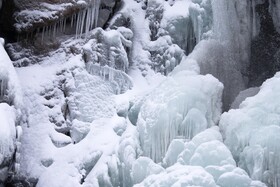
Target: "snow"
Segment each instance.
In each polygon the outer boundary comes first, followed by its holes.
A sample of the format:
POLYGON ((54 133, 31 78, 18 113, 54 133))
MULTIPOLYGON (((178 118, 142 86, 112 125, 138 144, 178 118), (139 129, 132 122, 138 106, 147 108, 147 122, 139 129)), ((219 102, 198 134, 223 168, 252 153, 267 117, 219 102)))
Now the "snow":
MULTIPOLYGON (((115 92, 117 85, 112 84, 106 76, 102 74, 95 74, 88 70, 81 54, 75 55, 67 53, 67 49, 74 44, 80 50, 82 51, 84 43, 77 45, 77 42, 67 42, 61 44, 65 46, 66 50, 59 50, 51 54, 51 58, 42 58, 40 64, 17 68, 17 72, 23 92, 23 101, 27 111, 28 117, 27 119, 28 123, 23 125, 20 154, 19 174, 28 178, 34 178, 39 179, 37 186, 97 186, 98 183, 101 186, 107 185, 117 186, 121 183, 130 186, 133 184, 130 172, 134 163, 141 151, 139 146, 138 133, 136 129, 125 116, 118 116, 121 110, 124 113, 128 113, 129 105, 129 100, 140 95, 145 95, 156 85, 163 80, 163 75, 152 74, 145 78, 140 75, 138 70, 130 71, 131 78, 122 71, 111 68, 110 70, 118 72, 124 76, 125 80, 133 81, 140 76, 142 77, 141 83, 145 88, 140 85, 135 86, 135 90, 123 91, 124 93, 115 92), (123 110, 121 108, 122 102, 126 103, 123 110)), ((127 34, 126 37, 130 37, 128 30, 122 29, 122 32, 127 34)), ((117 84, 121 81, 115 81, 117 84)))

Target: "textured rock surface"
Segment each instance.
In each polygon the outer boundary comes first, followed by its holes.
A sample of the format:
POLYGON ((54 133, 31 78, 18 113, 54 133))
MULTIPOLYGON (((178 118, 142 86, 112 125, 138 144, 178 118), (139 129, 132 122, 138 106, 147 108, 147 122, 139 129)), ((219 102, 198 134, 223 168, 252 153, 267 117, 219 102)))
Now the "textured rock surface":
MULTIPOLYGON (((16 0, 15 5, 18 10, 15 14, 16 23, 15 26, 18 32, 31 32, 38 28, 42 28, 43 27, 48 26, 57 22, 60 20, 64 19, 78 13, 87 7, 95 2, 97 0, 60 0, 62 1, 54 0, 48 0, 50 1, 42 0, 16 0)), ((99 14, 100 19, 98 22, 98 26, 103 26, 107 21, 109 17, 113 12, 114 7, 118 1, 108 0, 101 0, 100 10, 99 14)))

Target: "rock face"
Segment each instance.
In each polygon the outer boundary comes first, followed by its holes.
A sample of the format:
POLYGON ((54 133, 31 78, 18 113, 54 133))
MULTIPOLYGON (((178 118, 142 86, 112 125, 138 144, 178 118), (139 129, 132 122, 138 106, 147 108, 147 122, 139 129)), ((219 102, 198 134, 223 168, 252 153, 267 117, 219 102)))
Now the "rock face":
POLYGON ((6 42, 14 42, 16 41, 16 37, 17 35, 14 27, 15 21, 13 15, 16 9, 15 5, 13 1, 1 1, 0 4, 0 35, 6 39, 6 42), (2 4, 2 9, 1 7, 2 4))

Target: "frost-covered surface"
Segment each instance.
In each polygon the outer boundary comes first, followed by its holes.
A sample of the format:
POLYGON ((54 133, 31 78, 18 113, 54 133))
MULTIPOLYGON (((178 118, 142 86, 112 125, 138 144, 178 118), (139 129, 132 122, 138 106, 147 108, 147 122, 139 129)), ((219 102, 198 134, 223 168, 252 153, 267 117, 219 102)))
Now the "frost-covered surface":
POLYGON ((279 97, 279 86, 280 76, 279 73, 272 78, 266 81, 261 87, 259 92, 256 96, 248 98, 241 104, 239 109, 233 110, 223 114, 220 124, 225 138, 225 143, 230 149, 237 160, 239 165, 246 170, 253 179, 261 180, 270 185, 271 186, 279 186, 280 182, 279 173, 280 173, 279 158, 280 158, 279 145, 280 130, 279 125, 280 116, 278 108, 279 108, 279 102, 275 99, 279 97))

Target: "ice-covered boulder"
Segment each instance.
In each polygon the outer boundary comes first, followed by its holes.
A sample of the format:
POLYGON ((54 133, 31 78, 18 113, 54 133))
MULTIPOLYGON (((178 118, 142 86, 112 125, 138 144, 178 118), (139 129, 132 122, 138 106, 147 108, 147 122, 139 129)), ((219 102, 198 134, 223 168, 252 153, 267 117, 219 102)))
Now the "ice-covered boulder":
POLYGON ((177 164, 165 170, 161 173, 156 175, 152 175, 145 179, 142 183, 134 185, 134 187, 154 187, 158 186, 167 187, 194 186, 211 187, 216 187, 215 181, 214 180, 212 176, 208 173, 201 167, 197 166, 186 166, 178 164, 177 164))
POLYGON ((164 170, 161 166, 154 163, 150 158, 146 157, 139 157, 133 164, 132 170, 131 172, 134 184, 140 183, 141 182, 147 177, 154 174, 158 174, 164 171, 164 170))
POLYGON ((247 171, 250 176, 254 179, 260 180, 271 186, 278 186, 280 181, 279 177, 280 169, 279 163, 280 153, 279 141, 280 133, 279 120, 280 122, 280 114, 278 109, 280 105, 276 98, 279 98, 279 91, 280 75, 278 72, 274 77, 266 81, 261 87, 259 92, 256 96, 248 98, 243 102, 241 104, 239 109, 233 110, 223 114, 221 118, 220 125, 225 139, 225 143, 229 148, 233 154, 234 158, 238 161, 238 165, 247 171))
MULTIPOLYGON (((159 173, 156 173, 147 177, 140 183, 134 186, 160 186, 195 185, 203 186, 207 187, 212 185, 214 186, 229 187, 239 185, 237 186, 252 187, 265 187, 266 185, 259 181, 252 180, 243 169, 236 167, 236 164, 228 148, 223 144, 221 135, 217 126, 215 126, 201 132, 195 136, 192 140, 178 139, 173 140, 169 147, 167 152, 163 161, 163 165, 168 167, 159 173), (191 177, 193 173, 188 173, 189 169, 194 172, 195 177, 191 177), (186 173, 180 172, 184 170, 186 173)), ((133 169, 133 175, 143 173, 133 169)), ((160 167, 157 164, 154 168, 160 167)))

